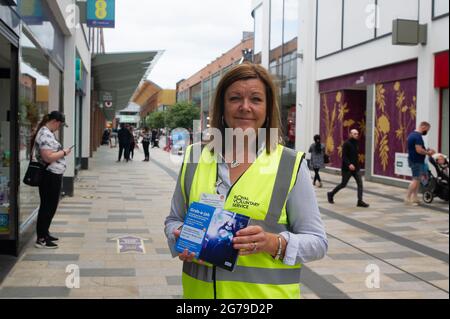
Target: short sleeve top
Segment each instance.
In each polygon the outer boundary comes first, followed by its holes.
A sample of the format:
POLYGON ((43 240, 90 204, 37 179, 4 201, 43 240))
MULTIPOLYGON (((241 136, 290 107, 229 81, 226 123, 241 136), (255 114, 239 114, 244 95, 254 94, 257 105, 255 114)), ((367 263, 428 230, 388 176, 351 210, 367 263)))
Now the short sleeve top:
MULTIPOLYGON (((56 152, 63 150, 62 146, 56 139, 54 134, 45 126, 38 131, 35 142, 35 155, 38 161, 42 163, 45 163, 42 158, 41 153, 40 155, 40 150, 50 150, 56 152)), ((47 170, 55 174, 63 175, 66 169, 66 162, 64 156, 56 161, 50 164, 47 168, 47 170)))

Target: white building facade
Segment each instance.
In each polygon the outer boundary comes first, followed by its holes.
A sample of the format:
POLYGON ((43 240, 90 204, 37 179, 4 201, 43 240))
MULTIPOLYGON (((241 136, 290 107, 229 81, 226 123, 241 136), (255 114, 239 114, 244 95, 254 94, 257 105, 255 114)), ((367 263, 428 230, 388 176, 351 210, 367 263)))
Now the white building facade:
MULTIPOLYGON (((448 125, 449 118, 448 91, 449 1, 443 0, 298 0, 296 10, 298 34, 297 45, 295 146, 299 150, 308 150, 315 134, 320 134, 331 158, 330 168, 340 170, 342 145, 351 129, 358 129, 362 134, 360 145, 360 161, 365 170, 366 179, 401 186, 405 186, 409 178, 401 174, 402 155, 407 153, 406 140, 408 135, 422 120, 432 123, 432 128, 425 141, 427 146, 448 154, 448 125), (391 44, 394 19, 414 20, 427 27, 427 43, 408 46, 391 44)), ((255 19, 255 53, 261 52, 262 56, 255 60, 270 69, 272 32, 276 30, 273 12, 281 9, 273 6, 279 0, 253 0, 253 15, 255 19)), ((293 14, 291 8, 285 3, 282 7, 284 14, 283 26, 288 23, 286 17, 293 14)))

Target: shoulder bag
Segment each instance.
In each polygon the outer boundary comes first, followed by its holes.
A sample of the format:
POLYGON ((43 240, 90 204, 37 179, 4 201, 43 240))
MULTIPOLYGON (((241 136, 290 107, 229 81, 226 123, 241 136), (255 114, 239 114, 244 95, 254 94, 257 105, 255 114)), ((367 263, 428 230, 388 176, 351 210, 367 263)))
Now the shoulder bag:
POLYGON ((39 186, 42 179, 43 174, 49 165, 50 164, 44 165, 37 161, 33 161, 34 147, 31 156, 30 162, 24 177, 23 182, 25 184, 32 187, 37 187, 39 186))

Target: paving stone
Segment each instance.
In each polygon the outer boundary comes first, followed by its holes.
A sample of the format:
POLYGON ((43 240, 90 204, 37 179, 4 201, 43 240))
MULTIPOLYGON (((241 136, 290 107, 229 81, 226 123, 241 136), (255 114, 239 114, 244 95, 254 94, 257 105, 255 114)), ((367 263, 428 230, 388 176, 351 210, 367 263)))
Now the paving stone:
POLYGON ((28 254, 22 259, 25 261, 75 261, 79 260, 79 254, 28 254))
POLYGON ((170 286, 174 286, 181 285, 182 283, 182 281, 181 276, 166 276, 166 280, 168 285, 170 286))
POLYGON ((80 276, 83 277, 134 277, 136 276, 136 272, 134 268, 124 268, 120 269, 108 268, 86 268, 84 269, 80 269, 80 276))
POLYGON ((57 298, 68 297, 71 289, 64 287, 5 287, 0 290, 0 298, 57 298))

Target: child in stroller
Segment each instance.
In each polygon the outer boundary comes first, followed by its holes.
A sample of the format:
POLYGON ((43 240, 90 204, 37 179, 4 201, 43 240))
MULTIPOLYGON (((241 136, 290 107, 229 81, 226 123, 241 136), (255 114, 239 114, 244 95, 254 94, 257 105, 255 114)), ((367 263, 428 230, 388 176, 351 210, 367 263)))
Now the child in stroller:
POLYGON ((442 154, 438 153, 429 157, 429 163, 435 168, 436 172, 436 176, 433 175, 431 171, 429 171, 429 179, 428 183, 424 188, 423 199, 425 203, 432 203, 436 197, 449 202, 449 176, 448 157, 442 154))

